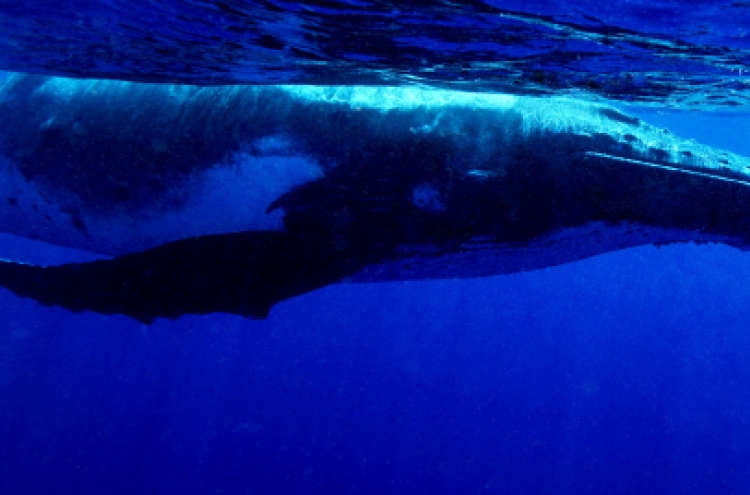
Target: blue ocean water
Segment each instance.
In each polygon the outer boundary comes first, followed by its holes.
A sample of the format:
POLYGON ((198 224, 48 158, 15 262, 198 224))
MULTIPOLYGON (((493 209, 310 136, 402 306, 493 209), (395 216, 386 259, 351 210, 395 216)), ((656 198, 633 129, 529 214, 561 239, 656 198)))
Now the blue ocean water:
POLYGON ((195 84, 269 83, 422 85, 521 94, 553 94, 596 95, 621 100, 706 108, 746 105, 750 88, 746 71, 750 58, 747 32, 750 10, 745 2, 736 0, 631 0, 627 2, 600 2, 584 0, 309 0, 294 2, 283 0, 153 0, 134 2, 123 0, 76 0, 68 2, 0 0, 0 69, 47 74, 195 84))
MULTIPOLYGON (((123 317, 76 315, 2 293, 3 329, 0 338, 0 494, 419 493, 618 494, 649 493, 745 493, 750 486, 750 365, 749 301, 750 256, 720 245, 636 248, 545 270, 487 279, 332 286, 279 305, 265 322, 213 314, 144 326, 123 317)), ((647 112, 649 119, 745 154, 748 122, 742 117, 647 112)), ((32 261, 82 259, 79 253, 5 237, 2 255, 32 261)))
MULTIPOLYGON (((643 246, 544 270, 485 279, 330 286, 274 307, 270 319, 258 321, 223 315, 197 316, 145 326, 126 318, 71 313, 0 292, 0 494, 374 494, 742 494, 750 492, 750 303, 750 254, 719 245, 643 246)), ((624 108, 684 136, 750 157, 750 118, 741 111, 688 112, 654 106, 624 108)), ((32 261, 84 260, 89 255, 7 236, 0 240, 0 257, 32 261)), ((55 58, 26 60, 24 68, 5 50, 4 70, 52 68, 59 72, 84 69, 60 65, 55 58)), ((745 40, 729 28, 697 35, 706 50, 745 40)), ((699 87, 695 102, 742 102, 742 94, 721 89, 719 100, 699 87)), ((6 24, 32 14, 51 20, 58 15, 18 12, 22 6, 0 1, 6 24)), ((565 13, 579 27, 588 3, 570 2, 565 13)), ((643 29, 666 33, 671 24, 654 15, 643 29)), ((722 23, 695 20, 696 32, 722 23)), ((114 56, 106 60, 113 72, 124 59, 114 56)), ((636 24, 622 22, 621 30, 633 34, 636 24)), ((743 45, 726 51, 741 60, 743 45)), ((74 2, 82 12, 98 2, 74 2)), ((78 26, 60 12, 61 25, 78 26)), ((114 16, 90 24, 109 26, 114 16)), ((224 2, 223 13, 240 2, 224 2)), ((651 92, 640 102, 655 103, 651 92)), ((653 1, 656 11, 670 7, 653 1)), ((209 3, 189 2, 193 9, 209 3)), ((160 60, 149 52, 146 62, 160 60)))

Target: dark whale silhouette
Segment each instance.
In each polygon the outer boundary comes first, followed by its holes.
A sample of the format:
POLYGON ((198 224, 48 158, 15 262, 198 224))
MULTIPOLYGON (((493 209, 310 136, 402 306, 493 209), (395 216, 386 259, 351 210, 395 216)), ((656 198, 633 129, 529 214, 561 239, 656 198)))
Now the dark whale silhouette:
POLYGON ((264 318, 275 303, 332 283, 485 276, 547 267, 645 243, 722 242, 744 249, 750 237, 750 160, 678 137, 611 107, 563 98, 535 98, 402 88, 271 86, 194 87, 14 75, 0 85, 0 226, 9 233, 113 256, 107 260, 47 267, 0 262, 0 284, 19 295, 73 310, 128 315, 143 322, 215 311, 264 318))

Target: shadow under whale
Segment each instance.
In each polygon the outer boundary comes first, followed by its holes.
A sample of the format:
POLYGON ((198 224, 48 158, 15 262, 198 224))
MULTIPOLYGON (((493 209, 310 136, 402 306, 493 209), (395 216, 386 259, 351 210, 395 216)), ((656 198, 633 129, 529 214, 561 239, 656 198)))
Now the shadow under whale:
POLYGON ((53 78, 16 75, 0 86, 0 161, 4 182, 0 189, 0 226, 14 234, 114 256, 107 260, 47 267, 0 262, 0 285, 24 297, 73 310, 126 315, 147 323, 161 317, 222 312, 262 318, 278 302, 332 283, 488 276, 556 265, 631 246, 680 242, 721 242, 744 249, 750 232, 746 213, 750 207, 750 160, 675 136, 612 108, 581 101, 419 90, 411 88, 277 87, 238 86, 209 88, 53 78))

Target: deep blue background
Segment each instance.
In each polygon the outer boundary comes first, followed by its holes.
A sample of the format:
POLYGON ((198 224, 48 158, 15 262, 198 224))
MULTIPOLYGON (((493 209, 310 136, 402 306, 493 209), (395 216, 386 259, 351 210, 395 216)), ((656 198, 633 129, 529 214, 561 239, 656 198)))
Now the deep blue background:
MULTIPOLYGON (((562 494, 746 494, 750 486, 750 255, 725 246, 642 247, 548 270, 489 279, 330 287, 277 306, 265 322, 218 315, 143 326, 124 318, 70 314, 0 292, 0 495, 72 494, 439 494, 443 493, 562 494)), ((750 155, 747 116, 704 116, 643 112, 650 120, 704 141, 750 155)), ((72 253, 7 237, 2 240, 4 257, 63 260, 72 253)))

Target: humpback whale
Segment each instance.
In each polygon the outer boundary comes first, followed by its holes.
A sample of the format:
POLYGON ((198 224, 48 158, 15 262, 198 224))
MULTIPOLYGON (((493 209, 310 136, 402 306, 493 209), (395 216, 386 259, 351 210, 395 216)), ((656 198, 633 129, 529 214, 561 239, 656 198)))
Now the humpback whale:
POLYGON ((274 304, 332 283, 489 276, 551 266, 637 245, 682 242, 719 242, 745 249, 750 239, 750 159, 675 136, 610 106, 564 98, 540 98, 395 87, 242 86, 207 87, 73 79, 16 74, 0 83, 0 230, 21 236, 107 255, 108 259, 55 266, 36 266, 10 261, 0 261, 0 285, 19 295, 72 310, 126 315, 144 322, 190 314, 221 312, 265 318, 274 304))

